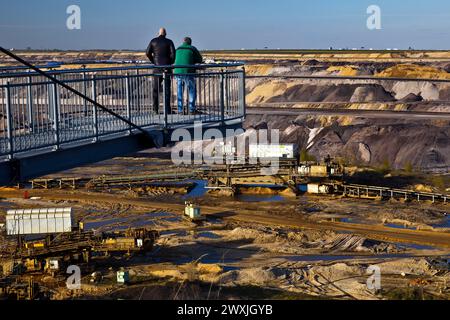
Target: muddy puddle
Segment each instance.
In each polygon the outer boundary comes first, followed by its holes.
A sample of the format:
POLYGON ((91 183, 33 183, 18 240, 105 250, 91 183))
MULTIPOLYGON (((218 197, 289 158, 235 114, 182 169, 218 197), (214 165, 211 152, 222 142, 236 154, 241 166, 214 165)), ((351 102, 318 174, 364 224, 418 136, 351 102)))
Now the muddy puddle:
POLYGON ((412 230, 417 230, 417 227, 413 226, 409 226, 401 224, 389 223, 385 223, 384 226, 397 229, 412 230))
POLYGON ((183 199, 188 200, 186 199, 199 198, 203 197, 206 195, 207 191, 208 182, 203 180, 189 180, 186 182, 190 183, 194 183, 194 187, 189 191, 187 195, 183 196, 183 199))
MULTIPOLYGON (((270 185, 246 185, 242 187, 245 189, 245 194, 236 194, 233 198, 234 200, 242 202, 281 202, 287 199, 281 195, 275 194, 258 194, 256 190, 253 195, 252 189, 264 188, 271 189, 280 189, 280 186, 270 185)), ((189 191, 187 195, 183 196, 182 199, 187 200, 197 198, 201 198, 207 195, 208 191, 208 182, 203 180, 189 180, 185 183, 194 183, 194 187, 189 191)))

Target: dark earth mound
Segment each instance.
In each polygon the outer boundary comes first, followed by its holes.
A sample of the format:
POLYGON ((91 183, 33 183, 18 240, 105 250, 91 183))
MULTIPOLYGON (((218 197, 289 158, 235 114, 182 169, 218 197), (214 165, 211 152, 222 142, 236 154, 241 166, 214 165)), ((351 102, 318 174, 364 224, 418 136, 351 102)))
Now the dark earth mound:
POLYGON ((392 102, 396 99, 380 85, 374 84, 361 85, 359 84, 345 84, 341 85, 296 85, 288 89, 281 95, 270 98, 267 102, 311 102, 392 102))
POLYGON ((319 160, 324 158, 328 155, 344 158, 352 164, 378 166, 388 163, 393 168, 400 169, 410 164, 417 168, 427 169, 440 168, 450 165, 450 126, 448 122, 444 124, 435 124, 431 122, 394 120, 387 121, 382 119, 362 119, 355 124, 343 125, 338 122, 337 118, 329 124, 323 126, 320 119, 303 116, 299 116, 249 115, 245 123, 245 128, 256 127, 280 130, 280 138, 282 143, 296 143, 301 148, 308 148, 308 152, 319 160), (314 137, 308 146, 311 130, 315 128, 321 128, 320 132, 314 137))

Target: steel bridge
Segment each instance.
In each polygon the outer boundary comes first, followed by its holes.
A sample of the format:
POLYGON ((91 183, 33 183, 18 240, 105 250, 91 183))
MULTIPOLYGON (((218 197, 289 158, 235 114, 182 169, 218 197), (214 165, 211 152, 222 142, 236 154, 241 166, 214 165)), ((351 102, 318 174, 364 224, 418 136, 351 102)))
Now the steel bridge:
POLYGON ((179 128, 193 129, 195 122, 201 122, 203 129, 217 128, 223 131, 228 128, 240 128, 245 117, 245 69, 238 63, 189 66, 197 71, 189 75, 195 79, 197 98, 197 112, 190 114, 188 106, 187 87, 182 98, 184 111, 179 112, 177 103, 177 78, 173 73, 174 66, 157 67, 150 65, 124 67, 49 71, 44 74, 33 70, 13 69, 9 72, 0 73, 0 183, 5 184, 28 179, 156 146, 160 147, 169 143, 171 132, 179 128), (155 95, 158 102, 155 107, 155 95))

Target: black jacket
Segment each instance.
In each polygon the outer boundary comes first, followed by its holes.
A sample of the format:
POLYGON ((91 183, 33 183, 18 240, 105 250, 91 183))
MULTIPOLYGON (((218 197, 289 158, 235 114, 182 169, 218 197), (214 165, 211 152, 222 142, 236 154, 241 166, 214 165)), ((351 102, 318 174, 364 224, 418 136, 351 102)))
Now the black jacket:
POLYGON ((173 42, 164 36, 160 36, 153 39, 150 43, 147 49, 146 54, 149 59, 153 64, 161 66, 164 65, 171 65, 175 62, 176 52, 175 47, 173 42))

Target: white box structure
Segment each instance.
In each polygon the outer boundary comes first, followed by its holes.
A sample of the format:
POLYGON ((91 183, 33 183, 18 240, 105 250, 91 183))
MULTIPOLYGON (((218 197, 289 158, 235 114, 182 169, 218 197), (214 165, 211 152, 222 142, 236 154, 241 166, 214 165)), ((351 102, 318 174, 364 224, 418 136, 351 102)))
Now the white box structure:
POLYGON ((66 233, 71 232, 73 225, 72 208, 50 208, 46 209, 33 209, 11 210, 7 210, 6 221, 6 232, 8 236, 23 235, 39 235, 43 234, 66 233))
POLYGON ((325 185, 315 184, 311 184, 311 183, 307 185, 307 193, 314 194, 327 194, 331 191, 330 190, 329 186, 325 185))
POLYGON ((289 159, 295 158, 297 151, 297 146, 293 144, 251 144, 249 147, 249 157, 253 159, 257 159, 272 158, 272 159, 279 158, 291 158, 289 159))

